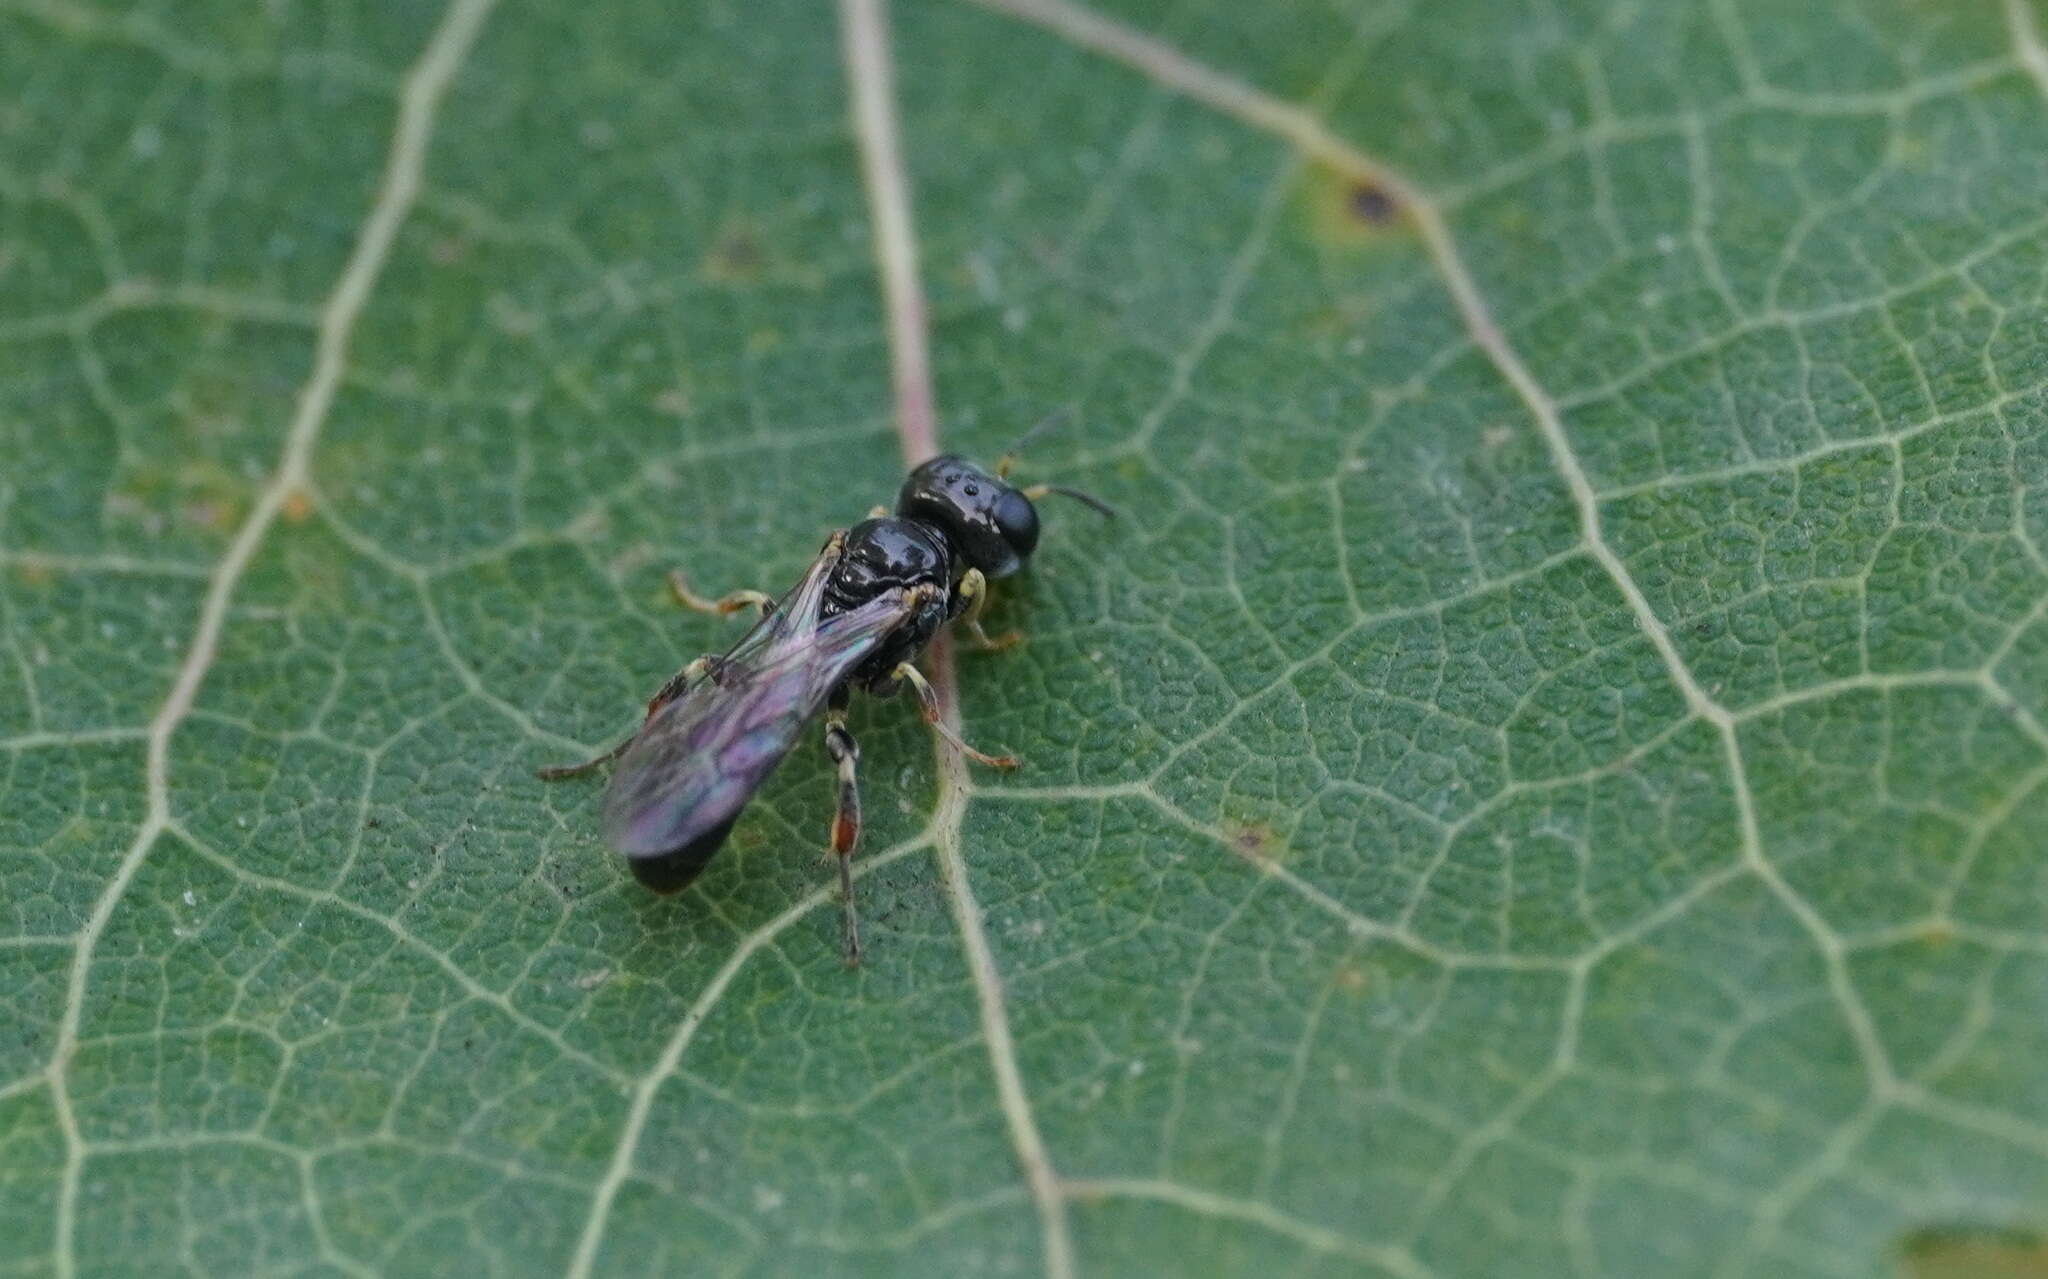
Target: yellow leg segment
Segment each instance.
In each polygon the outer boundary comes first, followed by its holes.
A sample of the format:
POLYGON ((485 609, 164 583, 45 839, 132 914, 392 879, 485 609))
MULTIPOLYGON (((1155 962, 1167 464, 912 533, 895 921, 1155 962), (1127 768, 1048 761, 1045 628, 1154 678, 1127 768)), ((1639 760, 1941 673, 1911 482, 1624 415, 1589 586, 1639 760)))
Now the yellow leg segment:
POLYGON ((922 718, 940 736, 967 758, 987 766, 1006 770, 1021 767, 1021 761, 1012 755, 993 756, 980 751, 968 744, 944 722, 936 692, 912 663, 904 662, 892 672, 892 676, 908 683, 918 698, 922 718))
POLYGON ((773 611, 775 603, 774 597, 756 590, 741 590, 713 599, 700 596, 692 591, 680 568, 667 574, 668 585, 673 596, 679 604, 694 611, 716 615, 728 615, 750 607, 757 608, 763 618, 773 611))
POLYGON ((962 579, 958 588, 960 596, 968 601, 967 608, 957 622, 973 640, 976 648, 981 651, 1001 651, 1017 645, 1024 638, 1021 632, 1012 630, 995 637, 988 636, 979 619, 988 597, 989 587, 985 576, 977 569, 969 569, 962 579))

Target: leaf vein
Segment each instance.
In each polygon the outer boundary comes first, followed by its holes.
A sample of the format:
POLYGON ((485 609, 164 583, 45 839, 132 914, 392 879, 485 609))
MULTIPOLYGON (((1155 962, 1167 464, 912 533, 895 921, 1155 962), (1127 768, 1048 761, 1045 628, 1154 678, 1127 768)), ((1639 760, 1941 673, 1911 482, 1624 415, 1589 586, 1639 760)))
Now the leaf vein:
POLYGON ((66 1142, 66 1158, 57 1198, 55 1271, 66 1279, 75 1271, 74 1236, 85 1146, 70 1099, 66 1071, 78 1041, 87 984, 97 941, 153 845, 172 825, 169 790, 169 743, 210 669, 235 589, 289 496, 305 485, 313 451, 344 371, 350 335, 421 185, 436 109, 473 43, 494 0, 454 0, 405 82, 383 180, 358 240, 321 314, 314 368, 299 397, 278 465, 210 577, 196 630, 166 698, 148 727, 145 772, 147 814, 80 930, 48 1072, 55 1111, 66 1142))

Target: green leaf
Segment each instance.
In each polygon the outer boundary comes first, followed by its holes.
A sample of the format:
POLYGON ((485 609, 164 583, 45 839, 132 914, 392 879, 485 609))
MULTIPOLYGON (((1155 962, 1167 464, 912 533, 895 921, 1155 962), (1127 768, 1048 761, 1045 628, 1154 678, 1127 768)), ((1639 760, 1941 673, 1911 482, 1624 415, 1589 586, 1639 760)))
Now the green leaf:
POLYGON ((639 891, 597 836, 598 779, 543 785, 532 770, 615 740, 661 678, 738 627, 672 609, 661 573, 681 564, 701 590, 780 586, 900 477, 889 338, 837 15, 823 0, 545 4, 0 2, 0 1273, 1670 1276, 2038 1273, 2048 1196, 2048 60, 2031 0, 1410 5, 900 0, 888 15, 945 444, 987 459, 1050 409, 1072 417, 1025 458, 1027 475, 1097 490, 1125 512, 1113 527, 1054 499, 1031 571, 1000 586, 992 619, 1029 643, 957 661, 965 734, 1028 767, 960 781, 905 705, 862 703, 866 966, 844 971, 824 842, 832 782, 809 742, 767 787, 700 885, 672 900, 639 891))

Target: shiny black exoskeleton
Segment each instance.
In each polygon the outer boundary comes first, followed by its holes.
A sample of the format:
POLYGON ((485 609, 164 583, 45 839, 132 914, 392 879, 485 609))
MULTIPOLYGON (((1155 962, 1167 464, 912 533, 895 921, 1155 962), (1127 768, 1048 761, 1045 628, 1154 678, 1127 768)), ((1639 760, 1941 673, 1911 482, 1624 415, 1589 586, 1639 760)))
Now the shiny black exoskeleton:
POLYGON ((897 514, 942 529, 966 564, 992 580, 1015 573, 1036 548, 1040 531, 1038 512, 1025 493, 973 463, 953 455, 939 455, 913 469, 898 492, 897 514))
POLYGON ((722 614, 749 607, 761 610, 760 621, 723 654, 705 654, 672 677, 650 698, 640 731, 593 760, 542 769, 544 778, 573 776, 619 760, 604 798, 602 816, 607 842, 626 856, 636 878, 659 893, 675 892, 693 881, 720 847, 752 795, 786 756, 803 725, 824 714, 824 746, 837 771, 838 798, 829 846, 838 860, 847 961, 858 962, 859 948, 849 864, 861 831, 856 742, 845 720, 851 689, 889 695, 908 685, 917 696, 921 718, 965 759, 999 769, 1019 766, 1012 756, 987 754, 968 745, 946 721, 939 693, 914 663, 948 623, 955 623, 985 650, 1006 647, 1018 636, 987 637, 978 620, 990 580, 1016 573, 1037 548, 1040 526, 1034 498, 1057 492, 1112 514, 1087 494, 1048 484, 1020 490, 996 474, 956 456, 942 454, 914 468, 901 486, 894 509, 831 535, 800 581, 780 598, 741 590, 714 601, 698 598, 678 574, 669 579, 680 604, 722 614))
POLYGON ((894 515, 869 518, 848 531, 844 554, 826 584, 825 615, 848 612, 892 590, 928 583, 941 588, 943 596, 922 608, 856 669, 847 682, 883 696, 895 692, 897 667, 921 654, 946 622, 961 613, 970 601, 961 591, 962 579, 974 569, 986 580, 1007 576, 1019 570, 1037 546, 1040 530, 1038 512, 1029 497, 1003 479, 956 455, 939 455, 913 469, 900 488, 894 515))
POLYGON ((824 615, 845 614, 891 591, 927 583, 939 587, 941 592, 916 610, 849 677, 847 683, 886 695, 894 691, 893 671, 922 652, 957 610, 953 605, 955 556, 945 535, 929 525, 897 516, 877 516, 861 522, 848 531, 845 552, 825 586, 824 615))

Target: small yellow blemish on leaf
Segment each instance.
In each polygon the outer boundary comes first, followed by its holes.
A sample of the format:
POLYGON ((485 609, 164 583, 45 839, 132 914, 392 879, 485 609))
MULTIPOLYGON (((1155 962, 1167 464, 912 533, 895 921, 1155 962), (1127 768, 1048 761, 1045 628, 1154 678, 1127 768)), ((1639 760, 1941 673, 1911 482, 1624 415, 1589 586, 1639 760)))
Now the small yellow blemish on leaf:
POLYGON ((1311 236, 1319 243, 1338 249, 1363 249, 1413 239, 1413 225, 1404 206, 1391 190, 1380 182, 1318 168, 1311 171, 1305 181, 1304 197, 1308 208, 1311 236))
POLYGON ((2048 1240, 2030 1232, 1978 1225, 1959 1225, 1921 1229, 1906 1236, 1900 1248, 1900 1274, 1906 1279, 2048 1279, 2048 1240))
MULTIPOLYGON (((1372 317, 1372 304, 1367 297, 1360 295, 1348 295, 1336 299, 1332 305, 1320 308, 1307 314, 1300 325, 1303 333, 1310 338, 1336 340, 1358 335, 1372 317)), ((1346 354, 1363 353, 1361 349, 1346 354)))

